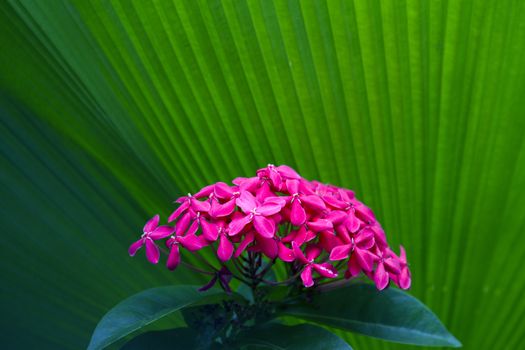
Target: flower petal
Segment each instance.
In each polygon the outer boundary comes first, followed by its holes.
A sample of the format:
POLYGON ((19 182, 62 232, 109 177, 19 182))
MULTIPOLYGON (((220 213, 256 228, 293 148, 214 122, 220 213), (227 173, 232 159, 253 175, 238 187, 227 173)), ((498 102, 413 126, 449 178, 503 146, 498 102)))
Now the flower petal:
POLYGON ((171 246, 166 265, 169 270, 173 270, 179 265, 180 261, 180 256, 179 245, 177 244, 172 244, 171 246))
POLYGON ((217 256, 218 256, 220 260, 224 262, 229 260, 231 257, 233 253, 234 248, 233 245, 227 237, 223 234, 221 234, 219 238, 219 243, 217 252, 217 256))
POLYGON ((391 257, 384 260, 385 269, 394 274, 399 274, 401 271, 401 267, 398 260, 394 258, 391 257))
POLYGON ((264 216, 270 216, 276 214, 280 212, 285 203, 284 202, 274 201, 265 201, 265 203, 261 206, 256 209, 257 213, 258 213, 264 216))
POLYGON ((369 227, 374 233, 374 238, 375 242, 379 247, 384 248, 388 247, 388 245, 384 231, 380 225, 376 223, 369 227))
POLYGON ((409 289, 411 285, 411 277, 409 269, 406 267, 404 267, 398 276, 398 284, 401 289, 409 289))
POLYGON ((358 261, 357 256, 356 254, 352 254, 348 262, 348 271, 350 275, 350 276, 354 276, 358 275, 361 271, 362 270, 361 266, 358 261))
POLYGON ((192 209, 196 212, 208 212, 210 209, 210 203, 207 201, 200 201, 194 198, 191 198, 191 205, 192 209))
POLYGON ((245 215, 247 216, 237 218, 232 220, 229 225, 229 231, 228 231, 230 236, 233 236, 237 234, 243 230, 245 226, 251 222, 252 222, 254 216, 250 215, 245 215))
POLYGON ((226 183, 222 182, 217 182, 214 188, 214 192, 216 197, 224 200, 225 199, 230 199, 233 195, 234 190, 228 185, 226 183))
POLYGON ((389 280, 389 277, 385 270, 384 265, 383 263, 379 263, 374 273, 374 281, 378 290, 382 290, 385 289, 388 284, 389 280))
POLYGON ((209 196, 214 190, 214 185, 213 184, 211 185, 206 186, 192 196, 195 198, 201 198, 209 196))
POLYGON ((200 220, 199 219, 195 219, 190 226, 187 232, 186 231, 186 235, 195 235, 199 227, 200 220))
POLYGON ((331 230, 333 227, 332 222, 328 220, 324 219, 317 219, 317 220, 306 223, 311 231, 318 232, 327 230, 331 230))
MULTIPOLYGON (((300 179, 299 182, 300 182, 299 187, 300 192, 305 195, 317 195, 315 190, 316 188, 315 184, 306 180, 302 179, 300 179)), ((324 202, 323 205, 324 207, 324 202)))
POLYGON ((191 251, 196 251, 201 249, 206 246, 205 242, 198 236, 194 235, 186 235, 182 237, 177 237, 178 242, 179 242, 187 249, 191 251))
POLYGON ((346 212, 339 210, 334 210, 330 212, 326 218, 330 221, 331 221, 334 226, 336 226, 340 224, 345 221, 348 217, 348 215, 346 212))
POLYGON ((293 240, 294 241, 300 246, 306 241, 308 231, 307 230, 305 226, 303 224, 297 231, 293 240))
POLYGON ((356 197, 353 191, 341 188, 339 188, 337 192, 338 192, 341 199, 346 202, 349 202, 356 197))
POLYGON ((350 210, 348 213, 347 218, 345 221, 345 224, 347 228, 350 232, 354 233, 358 231, 361 224, 361 221, 355 216, 354 211, 350 210))
POLYGON ((290 167, 286 165, 281 165, 274 168, 281 174, 279 175, 281 175, 289 179, 300 179, 301 177, 295 170, 290 167))
POLYGON ((239 244, 237 247, 237 249, 234 256, 236 258, 240 256, 244 251, 248 245, 254 241, 254 233, 251 231, 247 233, 244 238, 239 244))
POLYGON ((374 238, 374 232, 369 229, 365 228, 355 235, 355 242, 357 246, 361 249, 363 249, 367 250, 373 247, 375 243, 374 238))
POLYGON ((308 264, 309 262, 306 258, 299 246, 295 241, 292 241, 292 248, 294 253, 295 259, 299 260, 300 262, 304 264, 308 264))
POLYGON ((254 226, 257 232, 262 236, 268 238, 273 238, 275 234, 275 222, 271 219, 267 218, 263 216, 255 216, 254 219, 254 226))
POLYGON ((201 219, 200 222, 203 235, 208 241, 216 241, 218 237, 218 229, 216 224, 209 223, 206 219, 201 219))
POLYGON ((262 237, 257 239, 257 244, 260 249, 265 255, 271 259, 273 259, 277 257, 279 252, 279 248, 277 242, 272 238, 262 238, 262 237))
POLYGON ((189 202, 188 201, 184 201, 169 217, 167 222, 171 222, 180 216, 183 212, 187 210, 189 206, 189 202))
POLYGON ((327 204, 334 208, 339 209, 343 209, 348 206, 347 205, 345 202, 339 200, 333 196, 331 195, 326 195, 322 197, 322 198, 326 204, 327 204))
POLYGON ((351 238, 349 233, 345 225, 340 225, 336 227, 335 228, 335 233, 343 242, 347 244, 351 242, 351 238))
POLYGON ((149 261, 154 264, 157 264, 159 260, 160 254, 159 248, 158 247, 153 241, 151 238, 146 238, 145 240, 146 252, 146 256, 149 261))
POLYGON ((366 206, 362 203, 356 200, 355 200, 351 202, 355 204, 354 205, 356 210, 356 216, 360 219, 365 222, 375 222, 375 216, 372 210, 366 206))
POLYGON ((343 245, 347 242, 342 241, 339 237, 330 232, 326 231, 324 231, 319 234, 319 239, 318 243, 326 252, 331 253, 332 250, 336 247, 342 245, 343 245))
POLYGON ((142 231, 146 233, 151 232, 157 227, 160 220, 160 218, 158 214, 157 214, 146 223, 142 231))
POLYGON ((237 177, 239 178, 235 178, 232 182, 235 184, 239 186, 239 188, 240 192, 245 191, 252 192, 250 193, 255 193, 255 192, 259 185, 260 181, 261 180, 257 177, 247 178, 237 177))
POLYGON ((130 256, 134 256, 139 249, 144 245, 144 238, 141 238, 129 246, 128 252, 130 256))
POLYGON ((312 261, 318 257, 322 252, 322 248, 317 244, 311 244, 306 247, 305 252, 306 259, 311 262, 312 261))
POLYGON ((181 236, 187 229, 190 223, 191 216, 189 212, 186 212, 176 224, 175 227, 175 233, 177 236, 181 236))
POLYGON ((258 206, 255 198, 250 192, 246 191, 242 191, 240 195, 236 200, 236 205, 240 207, 244 213, 248 214, 249 213, 258 206))
POLYGON ((332 249, 329 259, 334 261, 341 260, 348 258, 352 246, 349 244, 345 245, 341 245, 336 247, 332 249))
POLYGON ((212 202, 211 208, 209 212, 211 216, 215 218, 224 217, 230 215, 235 209, 236 204, 236 200, 233 198, 223 204, 221 204, 216 201, 212 202))
POLYGON ((154 240, 164 239, 170 235, 175 231, 174 227, 170 226, 158 226, 153 232, 148 235, 148 237, 152 238, 154 240))
POLYGON ((296 200, 293 200, 291 209, 290 218, 291 223, 295 226, 299 226, 303 224, 306 220, 306 213, 299 200, 295 199, 296 200))
POLYGON ((270 169, 269 172, 269 176, 275 188, 279 190, 281 189, 282 182, 282 178, 281 176, 276 170, 270 169))
POLYGON ((367 250, 363 250, 358 248, 359 247, 355 247, 353 254, 356 256, 357 261, 364 271, 371 271, 373 267, 373 263, 375 259, 375 256, 367 250))
POLYGON ((317 237, 316 233, 315 233, 312 231, 308 230, 306 231, 305 242, 308 242, 316 238, 317 237))
POLYGON ((329 263, 322 263, 320 264, 314 264, 312 265, 315 271, 316 271, 322 276, 328 278, 336 278, 338 275, 338 273, 334 266, 333 266, 329 263))
POLYGON ((295 256, 293 250, 287 247, 286 246, 286 245, 281 242, 279 242, 278 245, 278 255, 280 259, 286 262, 292 262, 295 258, 295 256))
POLYGON ((308 288, 309 287, 313 286, 314 284, 312 277, 312 267, 311 265, 307 265, 301 273, 301 275, 300 275, 304 286, 308 288))
POLYGON ((401 244, 400 247, 400 261, 405 264, 406 264, 407 260, 406 259, 406 253, 405 249, 401 244))
POLYGON ((286 187, 288 191, 289 194, 292 195, 298 193, 299 193, 299 181, 295 179, 289 179, 285 181, 286 187))
POLYGON ((274 197, 275 195, 272 191, 270 185, 267 181, 263 181, 256 191, 256 196, 255 196, 258 201, 262 203, 266 199, 270 197, 274 197))

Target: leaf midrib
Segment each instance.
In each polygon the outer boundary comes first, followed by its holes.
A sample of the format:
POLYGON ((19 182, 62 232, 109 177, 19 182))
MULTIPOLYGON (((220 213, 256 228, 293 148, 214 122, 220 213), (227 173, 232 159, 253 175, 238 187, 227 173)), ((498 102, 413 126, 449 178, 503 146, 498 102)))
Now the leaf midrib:
MULTIPOLYGON (((406 332, 409 332, 418 334, 438 340, 445 340, 448 344, 455 345, 452 341, 451 343, 448 338, 441 337, 437 335, 431 333, 427 333, 412 329, 404 327, 399 327, 377 323, 371 323, 354 320, 343 319, 338 317, 314 315, 306 313, 296 312, 286 313, 286 315, 304 317, 311 319, 316 319, 337 321, 343 323, 356 324, 360 325, 373 326, 390 330, 402 330, 406 332)), ((347 330, 343 328, 338 326, 333 326, 333 327, 345 330, 347 330)), ((397 341, 392 339, 388 339, 392 341, 397 341)), ((412 343, 415 344, 420 344, 418 343, 412 343)))

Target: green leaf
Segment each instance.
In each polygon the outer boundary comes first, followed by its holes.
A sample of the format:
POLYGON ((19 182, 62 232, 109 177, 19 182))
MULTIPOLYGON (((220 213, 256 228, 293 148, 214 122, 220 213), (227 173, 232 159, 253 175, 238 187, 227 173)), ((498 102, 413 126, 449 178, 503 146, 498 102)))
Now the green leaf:
POLYGON ((198 339, 195 340, 195 344, 202 348, 208 349, 220 333, 224 333, 223 331, 228 324, 231 324, 232 318, 232 311, 227 311, 221 304, 208 304, 199 306, 186 308, 182 310, 182 314, 187 325, 198 333, 198 339))
MULTIPOLYGON (((525 273, 520 273, 525 257, 525 63, 525 2, 517 0, 409 0, 253 1, 5 0, 0 2, 0 197, 4 203, 0 215, 6 238, 0 246, 1 267, 1 347, 30 349, 85 348, 98 321, 108 309, 130 294, 169 283, 204 284, 206 279, 181 267, 174 272, 148 263, 143 255, 127 258, 126 249, 140 235, 144 221, 158 212, 164 220, 173 210, 173 199, 211 183, 254 174, 254 170, 269 163, 293 165, 304 177, 351 188, 374 210, 396 252, 401 242, 406 248, 414 279, 411 293, 429 306, 468 349, 499 349, 503 338, 508 349, 524 349, 525 273)), ((361 349, 408 349, 404 346, 347 333, 354 347, 361 349)), ((200 262, 191 253, 182 259, 197 266, 200 262)))
POLYGON ((203 349, 198 346, 197 341, 199 338, 199 333, 193 329, 189 328, 176 328, 176 329, 160 331, 152 331, 144 333, 135 337, 124 345, 120 350, 143 350, 147 349, 160 350, 173 350, 177 349, 186 350, 203 349))
POLYGON ((433 346, 445 346, 460 347, 461 343, 451 334, 447 330, 436 316, 420 301, 399 289, 391 288, 379 291, 372 284, 356 283, 330 291, 315 294, 312 298, 312 302, 308 304, 304 303, 283 307, 282 314, 289 315, 333 327, 387 340, 409 344, 433 346))
POLYGON ((280 350, 304 350, 308 349, 325 350, 352 350, 351 346, 339 337, 325 329, 314 325, 304 324, 292 326, 288 326, 277 323, 270 323, 260 327, 251 328, 240 335, 236 340, 236 345, 241 346, 248 347, 249 349, 256 348, 280 350))
POLYGON ((204 292, 199 292, 197 286, 177 285, 150 289, 131 296, 114 307, 104 316, 97 326, 92 336, 91 341, 88 347, 89 350, 101 349, 115 342, 129 334, 167 315, 189 306, 220 299, 228 297, 222 290, 214 289, 204 292))

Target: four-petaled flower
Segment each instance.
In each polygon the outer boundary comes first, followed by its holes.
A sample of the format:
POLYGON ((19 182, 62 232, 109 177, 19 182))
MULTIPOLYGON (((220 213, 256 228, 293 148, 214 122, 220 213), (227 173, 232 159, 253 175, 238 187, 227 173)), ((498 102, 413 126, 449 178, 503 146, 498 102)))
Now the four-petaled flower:
POLYGON ((362 269, 365 271, 372 271, 374 261, 377 257, 368 250, 374 246, 374 236, 372 231, 368 230, 364 230, 355 235, 345 239, 345 244, 333 248, 330 254, 329 260, 341 260, 346 259, 350 256, 348 263, 349 276, 356 276, 362 269))
POLYGON ((336 278, 338 275, 337 271, 334 266, 327 262, 321 263, 315 263, 314 260, 321 254, 322 250, 319 246, 315 245, 311 245, 307 246, 304 255, 298 244, 292 241, 292 246, 295 257, 299 261, 305 265, 300 275, 302 280, 305 287, 310 287, 314 285, 312 275, 313 269, 322 276, 328 278, 336 278))
POLYGON ((236 200, 237 207, 238 205, 246 215, 237 219, 232 220, 229 226, 229 231, 230 235, 235 235, 241 232, 245 226, 252 222, 257 232, 262 236, 267 238, 271 238, 274 236, 276 228, 275 221, 270 218, 273 215, 278 213, 285 204, 285 200, 278 197, 267 197, 262 204, 249 192, 243 191, 236 200))
POLYGON ((157 264, 159 260, 160 254, 159 248, 154 242, 154 240, 159 240, 168 237, 174 230, 174 228, 170 226, 158 226, 160 219, 159 215, 156 215, 146 223, 143 229, 143 233, 140 239, 132 244, 129 248, 128 252, 130 256, 134 256, 138 250, 144 245, 146 246, 146 256, 149 261, 154 264, 157 264))

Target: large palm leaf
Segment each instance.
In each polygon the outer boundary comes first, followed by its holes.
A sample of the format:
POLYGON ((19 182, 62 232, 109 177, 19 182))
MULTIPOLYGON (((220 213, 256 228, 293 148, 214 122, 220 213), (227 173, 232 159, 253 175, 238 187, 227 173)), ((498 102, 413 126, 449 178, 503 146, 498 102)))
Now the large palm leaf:
MULTIPOLYGON (((126 255, 126 249, 146 218, 156 212, 167 215, 172 198, 210 182, 249 174, 268 163, 288 163, 305 176, 353 188, 377 213, 393 245, 405 244, 414 276, 412 293, 428 304, 468 349, 519 348, 525 346, 525 304, 521 295, 525 287, 524 261, 525 197, 525 111, 523 99, 525 92, 525 3, 521 1, 173 1, 56 1, 5 1, 0 6, 0 84, 2 209, 2 337, 7 348, 83 348, 100 316, 120 299, 147 287, 196 278, 182 271, 173 274, 126 255)), ((351 337, 354 348, 397 348, 365 337, 351 337)))

